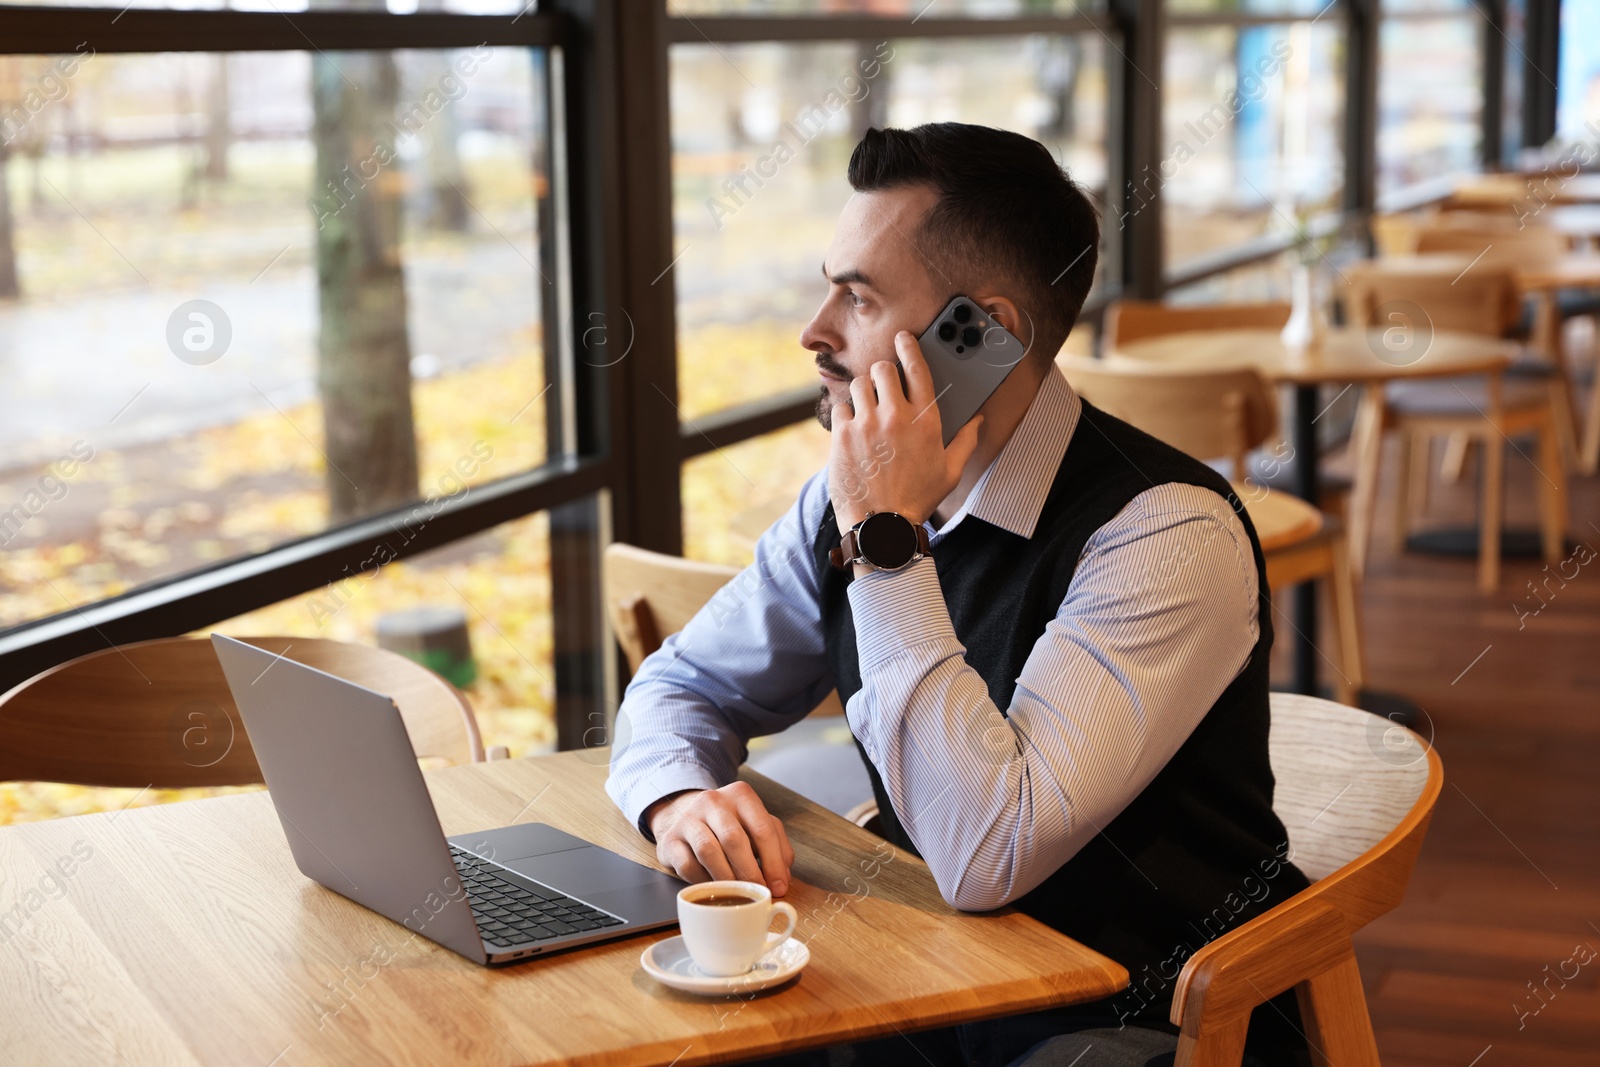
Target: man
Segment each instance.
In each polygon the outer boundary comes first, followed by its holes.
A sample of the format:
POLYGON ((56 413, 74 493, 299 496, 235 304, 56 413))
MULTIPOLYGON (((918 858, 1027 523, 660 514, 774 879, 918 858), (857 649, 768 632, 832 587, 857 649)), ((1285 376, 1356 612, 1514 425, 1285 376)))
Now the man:
POLYGON ((836 687, 874 785, 886 838, 921 855, 952 906, 986 911, 1009 903, 1126 965, 1131 988, 1104 1002, 887 1041, 862 1060, 1007 1063, 1143 1064, 1176 1046, 1167 1018, 1176 974, 1193 950, 1305 887, 1270 801, 1268 662, 1272 633, 1260 547, 1241 505, 1214 471, 1079 400, 1053 364, 1093 281, 1099 232, 1096 211, 1040 143, 1006 131, 949 123, 868 132, 848 163, 853 189, 823 263, 829 294, 800 336, 822 375, 817 418, 833 437, 828 467, 805 484, 793 509, 760 539, 754 564, 643 665, 626 692, 607 790, 657 847, 659 860, 688 880, 740 877, 786 892, 794 855, 781 824, 735 776, 749 738, 793 725, 836 687), (914 337, 959 293, 1029 345, 1029 352, 946 449, 928 369, 914 337), (869 514, 905 538, 874 539, 881 559, 853 531, 869 514))

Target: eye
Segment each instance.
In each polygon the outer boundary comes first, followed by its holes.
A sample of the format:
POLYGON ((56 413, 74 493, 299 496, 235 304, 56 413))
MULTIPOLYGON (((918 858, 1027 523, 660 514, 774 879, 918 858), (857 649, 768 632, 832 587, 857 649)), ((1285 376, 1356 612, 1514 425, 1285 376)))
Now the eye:
POLYGON ((847 290, 847 295, 853 307, 859 308, 864 306, 866 301, 853 290, 847 290))

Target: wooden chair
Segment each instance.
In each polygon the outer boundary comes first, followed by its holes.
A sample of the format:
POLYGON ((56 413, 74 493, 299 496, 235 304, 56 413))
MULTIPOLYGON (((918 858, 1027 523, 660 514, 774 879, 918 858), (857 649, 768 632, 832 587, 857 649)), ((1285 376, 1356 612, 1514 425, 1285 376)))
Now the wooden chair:
MULTIPOLYGON (((1546 561, 1557 563, 1563 555, 1567 507, 1559 425, 1562 396, 1549 380, 1492 374, 1473 378, 1397 383, 1364 391, 1352 441, 1357 469, 1350 510, 1352 566, 1359 577, 1364 571, 1372 532, 1384 432, 1394 431, 1400 444, 1400 491, 1394 535, 1397 550, 1403 547, 1411 525, 1426 507, 1432 439, 1441 437, 1470 440, 1483 449, 1484 485, 1480 509, 1479 586, 1491 593, 1499 584, 1506 442, 1516 435, 1531 432, 1538 438, 1540 517, 1546 561)), ((1387 301, 1406 301, 1422 309, 1435 329, 1503 335, 1508 308, 1514 306, 1514 286, 1506 269, 1482 264, 1465 273, 1407 267, 1391 268, 1379 259, 1346 269, 1350 284, 1349 307, 1353 325, 1380 327, 1379 310, 1387 301)))
MULTIPOLYGON (((261 773, 224 675, 208 638, 176 637, 123 645, 85 655, 44 671, 0 696, 0 780, 37 780, 96 786, 176 788, 263 783, 261 773)), ((249 643, 394 697, 419 758, 435 757, 457 763, 486 759, 474 713, 463 694, 437 674, 398 654, 372 647, 303 636, 243 637, 249 643)))
POLYGON ((1102 350, 1108 353, 1119 345, 1154 337, 1189 331, 1244 329, 1263 329, 1282 330, 1289 318, 1292 308, 1286 303, 1177 306, 1153 301, 1117 300, 1107 308, 1102 328, 1102 350))
MULTIPOLYGON (((1241 329, 1282 330, 1292 312, 1288 303, 1226 304, 1222 305, 1176 306, 1154 301, 1120 300, 1112 303, 1107 309, 1102 330, 1102 351, 1110 355, 1122 344, 1181 332, 1241 329)), ((1318 506, 1332 514, 1342 516, 1351 484, 1343 475, 1324 472, 1318 506)), ((1281 482, 1275 482, 1273 488, 1286 489, 1290 473, 1285 468, 1281 482)))
POLYGON ((1170 1018, 1181 1030, 1175 1067, 1239 1067, 1251 1010, 1291 988, 1296 992, 1306 1038, 1322 1062, 1344 1067, 1378 1067, 1379 1061, 1351 935, 1401 902, 1442 786, 1442 764, 1431 746, 1413 733, 1360 710, 1305 696, 1273 693, 1269 748, 1276 783, 1274 807, 1288 830, 1290 857, 1313 885, 1246 924, 1215 939, 1191 956, 1178 977, 1170 1018))
POLYGON ((1338 635, 1335 692, 1341 700, 1354 703, 1365 679, 1358 601, 1340 520, 1289 494, 1245 481, 1244 456, 1276 433, 1276 405, 1267 382, 1253 369, 1189 371, 1125 360, 1088 360, 1064 358, 1056 361, 1079 394, 1101 409, 1136 426, 1191 455, 1204 460, 1224 458, 1232 461, 1236 489, 1258 531, 1271 591, 1313 580, 1323 580, 1338 635))
MULTIPOLYGON (((1448 253, 1478 257, 1472 271, 1487 266, 1514 271, 1520 267, 1539 269, 1570 253, 1570 239, 1553 228, 1519 221, 1512 213, 1444 212, 1435 222, 1419 230, 1416 249, 1420 253, 1448 253)), ((1568 319, 1594 315, 1596 301, 1591 296, 1573 304, 1556 292, 1541 292, 1533 305, 1531 325, 1525 327, 1524 298, 1513 288, 1507 299, 1509 315, 1500 335, 1527 339, 1525 355, 1513 366, 1512 375, 1531 375, 1548 378, 1557 394, 1558 431, 1564 456, 1576 463, 1589 454, 1580 446, 1575 386, 1563 340, 1563 325, 1568 319)))
MULTIPOLYGON (((740 572, 735 568, 685 559, 614 542, 605 548, 602 565, 602 593, 616 638, 628 662, 630 673, 636 673, 644 658, 661 647, 665 637, 682 629, 713 596, 740 572)), ((809 714, 817 716, 844 715, 836 693, 832 693, 809 714)))

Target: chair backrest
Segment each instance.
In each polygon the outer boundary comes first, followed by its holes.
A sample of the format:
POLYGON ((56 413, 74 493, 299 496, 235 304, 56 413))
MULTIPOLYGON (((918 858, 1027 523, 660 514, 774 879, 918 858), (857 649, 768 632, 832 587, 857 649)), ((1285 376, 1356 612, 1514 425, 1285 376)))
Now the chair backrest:
MULTIPOLYGON (((618 642, 629 664, 630 673, 636 673, 644 659, 659 648, 667 636, 682 629, 717 592, 740 572, 735 568, 684 559, 620 543, 610 543, 603 552, 602 596, 618 642)), ((810 713, 816 715, 843 715, 843 709, 836 692, 831 693, 810 713)))
POLYGON ((1456 330, 1500 337, 1521 318, 1521 303, 1509 269, 1481 262, 1463 270, 1458 266, 1437 267, 1380 259, 1354 264, 1344 270, 1351 287, 1346 304, 1352 326, 1361 327, 1424 329, 1426 324, 1410 321, 1414 316, 1407 304, 1422 309, 1433 329, 1456 330))
MULTIPOLYGON (((41 780, 87 785, 171 788, 262 783, 261 774, 227 682, 208 638, 176 637, 124 645, 85 655, 44 671, 0 696, 0 780, 41 780)), ((396 653, 372 647, 315 638, 278 636, 240 639, 392 697, 399 708, 418 758, 435 757, 458 763, 483 760, 484 753, 475 717, 463 694, 434 672, 396 653)))
POLYGON ((1206 330, 1261 329, 1281 330, 1290 318, 1291 306, 1285 303, 1233 304, 1178 306, 1154 301, 1118 300, 1107 307, 1102 328, 1102 350, 1109 353, 1118 345, 1148 338, 1183 332, 1206 330))
POLYGON ((1274 808, 1287 829, 1295 863, 1313 882, 1326 877, 1373 848, 1405 818, 1427 787, 1430 769, 1426 747, 1414 733, 1374 714, 1316 698, 1277 693, 1272 695, 1272 724, 1268 747, 1275 779, 1274 808))
POLYGON ((1064 357, 1056 361, 1077 393, 1100 409, 1135 426, 1190 455, 1203 460, 1226 458, 1234 462, 1234 477, 1244 477, 1246 454, 1273 435, 1277 424, 1277 403, 1266 381, 1253 368, 1191 370, 1173 366, 1112 358, 1098 360, 1064 357))
POLYGON ((630 673, 635 673, 644 659, 659 648, 667 636, 680 630, 726 584, 738 574, 737 569, 658 553, 622 543, 612 543, 603 550, 602 592, 616 637, 628 662, 630 673))
POLYGON ((1200 948, 1188 960, 1177 979, 1170 1019, 1182 1028, 1176 1067, 1238 1065, 1252 1010, 1289 988, 1296 988, 1306 1037, 1334 1063, 1375 1067, 1378 1061, 1351 935, 1401 902, 1442 786, 1443 768, 1433 747, 1409 731, 1371 713, 1309 696, 1273 693, 1269 750, 1276 781, 1274 806, 1287 827, 1291 861, 1313 881, 1309 887, 1200 948))
POLYGON ((1418 230, 1416 244, 1417 253, 1460 253, 1476 257, 1482 252, 1481 265, 1516 267, 1521 265, 1540 266, 1569 253, 1570 240, 1558 231, 1541 225, 1518 226, 1516 219, 1508 214, 1486 216, 1465 212, 1448 212, 1418 230))

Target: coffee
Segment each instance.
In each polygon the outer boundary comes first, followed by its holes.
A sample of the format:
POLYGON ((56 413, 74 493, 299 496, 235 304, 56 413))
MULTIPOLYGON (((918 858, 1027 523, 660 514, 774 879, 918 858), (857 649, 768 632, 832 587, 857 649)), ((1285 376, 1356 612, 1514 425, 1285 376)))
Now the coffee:
POLYGON ((704 896, 696 897, 689 900, 692 904, 725 907, 732 907, 757 903, 756 898, 732 893, 711 893, 704 896))

